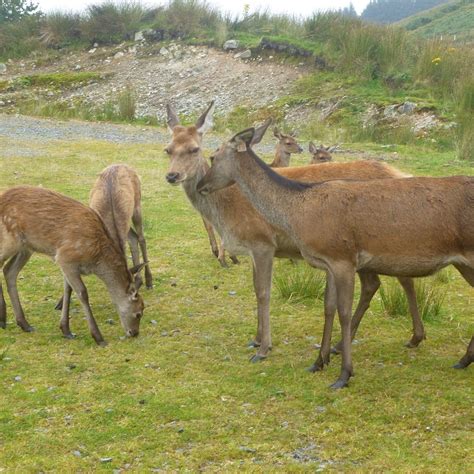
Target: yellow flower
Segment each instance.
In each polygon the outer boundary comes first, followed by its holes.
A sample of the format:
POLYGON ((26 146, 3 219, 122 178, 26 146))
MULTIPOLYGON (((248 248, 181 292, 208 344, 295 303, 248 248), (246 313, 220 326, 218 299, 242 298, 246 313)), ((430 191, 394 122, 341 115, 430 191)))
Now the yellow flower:
POLYGON ((441 58, 439 57, 435 57, 437 58, 433 58, 432 61, 433 64, 437 65, 441 62, 441 58))

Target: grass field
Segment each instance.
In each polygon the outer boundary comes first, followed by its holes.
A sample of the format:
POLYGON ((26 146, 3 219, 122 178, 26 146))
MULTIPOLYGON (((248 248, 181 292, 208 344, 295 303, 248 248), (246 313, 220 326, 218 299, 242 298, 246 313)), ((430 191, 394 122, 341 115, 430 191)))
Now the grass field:
MULTIPOLYGON (((426 322, 428 338, 417 350, 403 347, 412 332, 409 318, 384 316, 377 296, 362 325, 354 349, 355 376, 347 389, 335 392, 327 388, 339 374, 339 358, 335 356, 328 370, 315 375, 305 371, 316 357, 315 344, 321 340, 323 321, 321 300, 286 302, 274 290, 271 308, 274 348, 268 360, 250 365, 246 343, 254 336, 256 320, 249 259, 244 257, 241 264, 222 270, 210 252, 202 223, 179 187, 170 187, 164 180, 167 164, 162 145, 120 145, 86 142, 15 143, 16 152, 0 155, 0 190, 23 182, 59 190, 84 202, 97 173, 108 164, 126 161, 142 175, 146 229, 155 289, 141 291, 147 304, 139 338, 122 340, 123 332, 104 286, 94 276, 86 279, 95 316, 109 345, 99 349, 93 342, 76 299, 73 307, 72 330, 78 335, 74 341, 61 338, 58 313, 52 308, 63 286, 59 269, 45 257, 35 255, 20 276, 20 295, 29 321, 37 328, 35 333, 25 334, 13 323, 10 307, 8 329, 0 331, 0 472, 118 472, 203 471, 298 472, 306 471, 369 472, 474 472, 474 366, 460 372, 450 368, 464 353, 474 330, 474 291, 456 275, 437 283, 447 290, 440 319, 426 322)), ((401 147, 395 166, 416 174, 473 174, 466 162, 454 161, 454 153, 401 147)), ((278 260, 274 273, 292 272, 291 263, 278 260)), ((7 139, 0 139, 0 151, 13 146, 7 139)))

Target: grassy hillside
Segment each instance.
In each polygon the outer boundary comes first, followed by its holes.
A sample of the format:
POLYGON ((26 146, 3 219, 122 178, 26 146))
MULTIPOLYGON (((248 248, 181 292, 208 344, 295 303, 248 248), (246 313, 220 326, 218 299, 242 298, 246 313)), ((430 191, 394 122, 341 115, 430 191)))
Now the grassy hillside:
POLYGON ((439 6, 412 16, 401 21, 397 24, 420 36, 426 38, 439 38, 441 37, 458 42, 474 42, 474 0, 455 0, 445 5, 439 6))

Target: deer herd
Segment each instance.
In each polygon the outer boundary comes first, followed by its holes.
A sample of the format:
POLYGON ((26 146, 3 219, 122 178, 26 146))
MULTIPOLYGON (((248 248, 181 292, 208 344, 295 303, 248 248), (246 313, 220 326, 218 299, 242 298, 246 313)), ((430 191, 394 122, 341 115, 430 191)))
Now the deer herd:
MULTIPOLYGON (((413 333, 407 345, 415 348, 426 336, 418 308, 413 278, 430 275, 452 264, 470 285, 474 287, 474 178, 463 176, 436 178, 410 176, 380 161, 331 162, 335 147, 308 145, 312 158, 307 166, 290 167, 291 154, 304 151, 293 136, 274 128, 277 143, 274 160, 268 165, 252 150, 261 140, 271 123, 270 119, 260 126, 243 130, 224 143, 211 156, 209 165, 203 154, 203 137, 213 127, 213 101, 193 126, 183 126, 171 105, 166 108, 171 139, 165 150, 171 159, 166 179, 170 185, 181 185, 188 199, 202 217, 214 256, 226 267, 225 250, 235 264, 239 255, 250 255, 252 262, 258 321, 256 334, 250 345, 257 349, 251 360, 255 362, 267 358, 272 347, 270 323, 270 301, 273 258, 303 259, 311 266, 325 271, 324 328, 319 354, 310 371, 321 371, 329 362, 331 353, 341 353, 341 373, 332 388, 344 388, 353 374, 351 344, 363 316, 380 284, 379 275, 396 276, 406 294, 413 323, 413 333), (331 336, 336 310, 341 325, 341 340, 331 348, 331 336), (356 273, 361 283, 360 297, 354 315, 352 309, 356 273)), ((69 322, 70 302, 73 290, 83 307, 92 337, 100 345, 106 344, 93 315, 81 275, 95 274, 105 283, 127 337, 137 336, 145 304, 138 291, 143 281, 140 273, 144 268, 146 288, 152 288, 153 284, 143 230, 140 181, 135 171, 127 165, 110 165, 100 174, 91 191, 89 207, 53 191, 31 186, 15 186, 0 194, 0 261, 17 324, 24 331, 32 331, 21 306, 17 288, 17 277, 34 252, 48 255, 59 265, 64 277, 63 295, 56 306, 61 310, 60 328, 65 338, 73 338, 69 322), (133 269, 127 266, 127 241, 130 247, 133 269)), ((474 336, 465 354, 454 367, 464 368, 474 361, 474 336)), ((0 283, 0 327, 6 329, 7 313, 3 290, 0 283)))

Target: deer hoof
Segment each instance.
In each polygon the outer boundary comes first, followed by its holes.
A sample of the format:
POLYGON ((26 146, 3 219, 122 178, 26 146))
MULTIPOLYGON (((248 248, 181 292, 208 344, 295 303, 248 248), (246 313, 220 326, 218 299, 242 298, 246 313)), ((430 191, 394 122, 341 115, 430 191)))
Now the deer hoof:
POLYGON ((267 356, 259 355, 260 354, 256 354, 250 358, 250 362, 252 363, 256 363, 265 360, 267 356))
POLYGON ((0 324, 0 328, 2 329, 6 329, 6 323, 5 321, 1 321, 0 324))
POLYGON ((336 346, 332 347, 330 351, 331 354, 338 355, 342 352, 341 351, 338 347, 337 344, 336 346))
POLYGON ((97 344, 101 347, 105 347, 109 344, 104 340, 100 341, 98 341, 97 344))
POLYGON ((25 326, 20 326, 23 331, 25 332, 32 333, 30 332, 35 332, 35 328, 33 326, 27 325, 25 326))
POLYGON ((312 373, 313 373, 321 371, 324 369, 324 365, 323 364, 315 363, 310 367, 305 370, 312 373))
POLYGON ((57 303, 54 308, 56 310, 61 311, 63 307, 63 299, 61 298, 57 303))
POLYGON ((344 380, 338 379, 336 382, 331 385, 330 386, 331 389, 338 390, 344 388, 348 386, 348 382, 344 380))
POLYGON ((66 333, 68 334, 63 334, 63 337, 67 339, 74 339, 76 338, 76 334, 72 333, 66 333))
POLYGON ((248 342, 247 347, 250 348, 256 348, 260 347, 261 344, 255 340, 252 340, 248 342))

